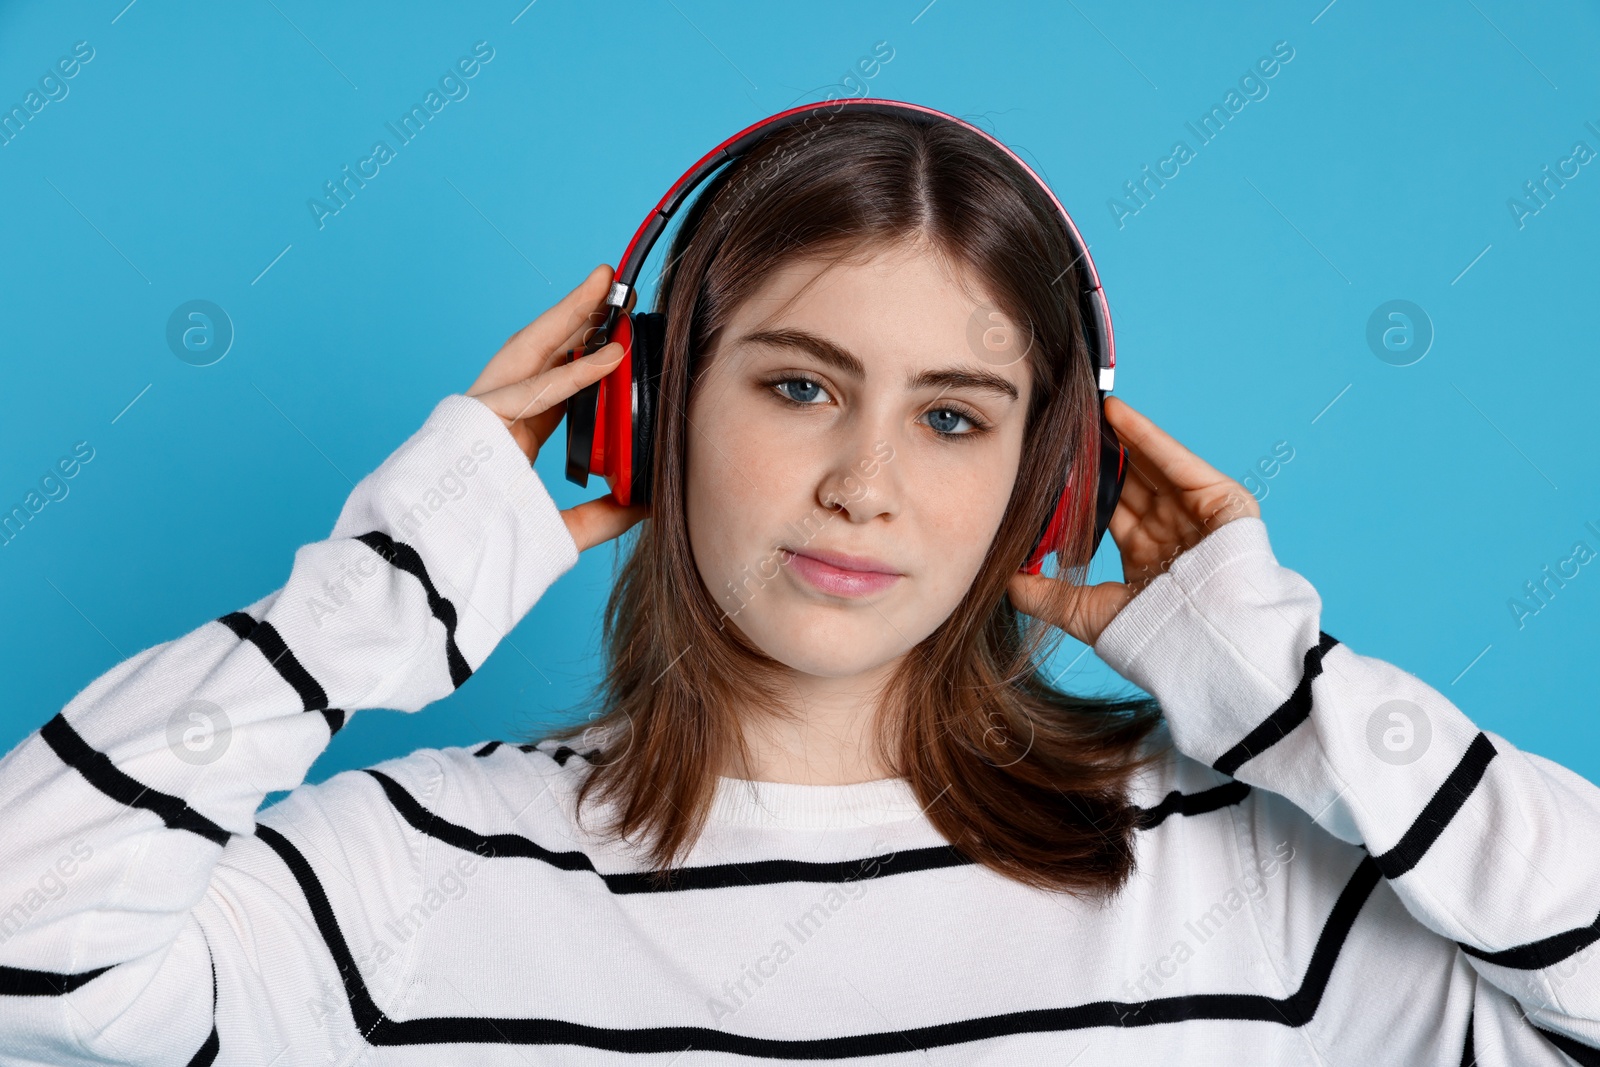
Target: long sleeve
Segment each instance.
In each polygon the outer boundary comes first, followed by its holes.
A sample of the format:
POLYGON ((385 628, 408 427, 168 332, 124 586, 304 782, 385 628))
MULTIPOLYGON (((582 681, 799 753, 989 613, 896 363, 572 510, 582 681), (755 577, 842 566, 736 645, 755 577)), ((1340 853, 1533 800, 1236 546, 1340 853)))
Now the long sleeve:
MULTIPOLYGON (((498 417, 477 400, 457 394, 441 401, 421 428, 353 489, 327 539, 298 549, 284 587, 249 606, 133 656, 89 684, 65 708, 0 759, 0 929, 0 1063, 203 1063, 216 1054, 214 1020, 218 979, 259 971, 261 952, 333 983, 308 916, 248 873, 270 830, 257 837, 256 810, 270 791, 312 792, 347 795, 357 774, 335 775, 341 785, 302 786, 308 768, 354 711, 377 707, 413 712, 457 689, 579 553, 551 497, 498 417)), ((397 761, 418 771, 407 784, 425 793, 427 759, 397 761)), ((357 839, 363 827, 338 828, 357 839)))
POLYGON ((1600 933, 1600 789, 1571 771, 1475 726, 1451 701, 1416 677, 1384 661, 1357 653, 1320 628, 1321 601, 1306 579, 1275 561, 1262 520, 1246 517, 1224 524, 1180 557, 1114 617, 1094 646, 1109 666, 1157 697, 1179 750, 1237 780, 1282 795, 1336 838, 1361 847, 1414 919, 1452 942, 1480 977, 1507 996, 1479 994, 1477 1027, 1532 1027, 1577 1062, 1600 1064, 1600 979, 1591 948, 1600 933), (1486 1021, 1486 1010, 1509 1016, 1486 1021))

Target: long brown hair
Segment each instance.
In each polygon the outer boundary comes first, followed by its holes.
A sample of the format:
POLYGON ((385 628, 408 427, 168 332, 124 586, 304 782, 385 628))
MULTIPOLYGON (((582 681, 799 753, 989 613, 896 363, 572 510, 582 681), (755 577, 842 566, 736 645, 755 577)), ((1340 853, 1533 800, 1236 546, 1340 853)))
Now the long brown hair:
MULTIPOLYGON (((594 691, 595 717, 535 737, 574 745, 591 763, 576 802, 601 797, 613 815, 605 831, 632 841, 643 836, 654 871, 669 872, 698 838, 722 768, 750 765, 737 709, 754 705, 782 712, 785 671, 732 627, 699 574, 690 548, 685 507, 686 408, 732 312, 774 272, 801 257, 841 257, 917 239, 982 279, 987 299, 1023 332, 1033 384, 1019 469, 1005 515, 972 587, 950 617, 904 656, 885 692, 873 737, 886 764, 908 782, 935 828, 969 858, 1030 886, 1083 894, 1119 890, 1133 870, 1131 839, 1139 812, 1125 800, 1130 776, 1162 753, 1159 708, 1152 699, 1076 696, 1057 689, 1042 671, 1062 632, 1016 611, 1004 593, 1059 496, 1067 458, 1096 456, 1099 403, 1076 298, 1082 279, 1055 207, 1030 176, 981 137, 954 124, 927 125, 845 107, 777 133, 707 183, 673 238, 655 300, 668 322, 652 477, 653 513, 619 544, 622 562, 603 617, 604 673, 594 691)), ((1057 571, 1076 586, 1087 578, 1093 514, 1085 478, 1057 571)))

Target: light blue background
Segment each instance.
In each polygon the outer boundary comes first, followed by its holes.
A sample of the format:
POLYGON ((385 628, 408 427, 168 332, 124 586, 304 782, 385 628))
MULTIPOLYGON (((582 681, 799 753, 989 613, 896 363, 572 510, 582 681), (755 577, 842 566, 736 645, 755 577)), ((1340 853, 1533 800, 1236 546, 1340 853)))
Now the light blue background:
MULTIPOLYGON (((1600 565, 1588 565, 1520 630, 1507 603, 1580 540, 1600 550, 1594 319, 1600 164, 1587 165, 1519 230, 1506 201, 1600 126, 1600 20, 1588 4, 1488 1, 1201 4, 836 2, 770 7, 706 0, 369 5, 357 11, 297 0, 10 3, 0 9, 0 103, 9 109, 80 39, 96 55, 0 154, 0 509, 10 509, 81 439, 96 458, 1 552, 0 747, 9 748, 116 661, 253 601, 283 584, 297 546, 326 536, 350 487, 411 433, 444 394, 463 391, 503 340, 603 261, 614 264, 639 220, 683 169, 727 134, 796 102, 823 99, 880 40, 895 51, 867 88, 978 120, 1033 161, 1081 223, 1107 287, 1119 340, 1118 392, 1218 468, 1242 480, 1282 440, 1295 454, 1265 485, 1264 513, 1278 557, 1316 585, 1329 634, 1425 678, 1482 726, 1600 781, 1600 712, 1595 703, 1600 565), (319 231, 306 202, 356 160, 478 40, 496 53, 456 100, 319 231), (221 304, 237 329, 231 352, 208 368, 181 363, 164 341, 169 313, 192 298, 221 304), (1369 314, 1392 298, 1420 304, 1437 332, 1426 358, 1401 368, 1378 359, 1365 341, 1369 314), (1281 40, 1295 56, 1208 146, 1186 130, 1281 40), (1182 138, 1197 155, 1120 229, 1106 202, 1182 138)), ((472 743, 553 719, 585 696, 613 551, 586 553, 460 692, 421 713, 360 712, 312 768, 309 781, 421 747, 472 743)), ((1124 684, 1069 638, 1059 656, 1067 684, 1090 689, 1124 684)), ((560 448, 548 447, 537 467, 563 507, 590 495, 563 480, 560 448)))

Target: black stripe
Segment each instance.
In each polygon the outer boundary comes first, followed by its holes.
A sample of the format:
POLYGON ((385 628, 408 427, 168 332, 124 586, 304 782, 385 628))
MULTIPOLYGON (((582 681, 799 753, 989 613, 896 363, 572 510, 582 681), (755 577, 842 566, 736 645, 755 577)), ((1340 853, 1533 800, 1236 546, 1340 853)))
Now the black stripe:
POLYGON ((646 871, 599 874, 589 856, 579 851, 554 851, 518 834, 483 835, 431 813, 393 778, 370 767, 364 771, 378 781, 392 805, 412 827, 440 841, 487 858, 533 858, 560 870, 596 873, 610 892, 617 895, 753 886, 791 882, 840 883, 933 869, 968 865, 973 861, 948 844, 859 859, 819 863, 789 860, 768 860, 671 869, 661 875, 646 871))
POLYGON ((1188 994, 1139 1002, 1097 1001, 1065 1007, 1014 1012, 902 1030, 810 1039, 776 1039, 752 1037, 699 1026, 615 1029, 544 1018, 437 1017, 396 1020, 387 1017, 371 999, 318 878, 302 854, 280 832, 258 824, 257 835, 280 856, 300 885, 317 926, 342 977, 355 1024, 372 1046, 399 1046, 450 1043, 569 1045, 623 1053, 667 1053, 691 1049, 777 1059, 837 1059, 925 1050, 1026 1033, 1055 1032, 1107 1026, 1133 1027, 1201 1019, 1256 1021, 1298 1027, 1312 1020, 1349 930, 1380 876, 1370 857, 1362 858, 1325 922, 1300 987, 1285 999, 1239 993, 1188 994))
MULTIPOLYGON (((601 750, 597 748, 585 753, 580 753, 566 745, 562 745, 553 750, 539 749, 539 742, 529 742, 514 746, 520 751, 526 753, 537 750, 551 757, 559 765, 564 767, 567 760, 576 755, 590 762, 601 750)), ((495 740, 487 743, 474 752, 473 756, 482 757, 490 755, 505 743, 495 740)))
POLYGON ((343 709, 335 708, 327 708, 320 711, 322 715, 328 723, 330 738, 342 728, 346 721, 346 713, 343 709))
POLYGON ((388 1021, 372 1000, 356 968, 355 961, 343 937, 329 901, 314 871, 304 857, 282 834, 270 827, 257 823, 256 836, 276 852, 287 866, 302 889, 319 932, 330 951, 339 970, 357 1027, 367 1033, 381 1021, 388 1021))
POLYGON ((93 749, 73 728, 62 713, 58 713, 39 730, 40 735, 64 763, 78 771, 88 782, 110 798, 129 806, 143 808, 157 814, 169 828, 191 831, 224 847, 231 835, 228 831, 188 806, 183 799, 145 786, 123 772, 105 755, 93 749))
POLYGON ((1552 966, 1568 958, 1600 939, 1600 915, 1596 921, 1588 926, 1572 929, 1529 943, 1498 951, 1486 951, 1461 942, 1457 942, 1463 951, 1473 957, 1504 967, 1526 970, 1540 969, 1552 966))
POLYGON ((84 972, 69 974, 39 971, 0 965, 0 996, 50 996, 67 994, 111 969, 111 965, 84 972))
POLYGON ((1583 1067, 1600 1067, 1600 1050, 1588 1045, 1583 1044, 1568 1036, 1534 1025, 1533 1028, 1569 1057, 1583 1067))
POLYGON ((1187 816, 1207 813, 1224 807, 1241 803, 1251 791, 1251 785, 1235 780, 1192 794, 1184 794, 1176 790, 1169 792, 1156 806, 1146 809, 1139 809, 1137 823, 1138 829, 1151 829, 1161 824, 1168 817, 1175 814, 1187 816))
POLYGON ((211 964, 213 991, 213 1027, 208 1037, 190 1061, 188 1067, 207 1067, 215 1061, 220 1048, 220 1037, 217 1027, 216 1020, 218 997, 215 964, 208 945, 208 954, 211 964))
POLYGON ((1477 1067, 1477 1059, 1475 1050, 1474 1029, 1475 1008, 1469 1011, 1461 1061, 1461 1067, 1477 1067))
POLYGON ((306 711, 319 710, 328 707, 328 699, 325 691, 288 648, 281 635, 270 622, 261 619, 252 629, 246 639, 258 646, 282 677, 294 688, 301 698, 306 711))
POLYGON ((229 628, 241 640, 246 639, 256 624, 256 620, 246 612, 236 611, 223 616, 216 620, 229 628))
POLYGON ((220 1037, 215 1022, 207 1039, 189 1062, 189 1067, 207 1067, 215 1061, 220 1049, 220 1037))
POLYGON ((456 644, 457 613, 452 603, 439 594, 429 576, 419 553, 412 546, 394 540, 387 534, 380 531, 372 531, 355 537, 393 566, 414 575, 423 586, 430 610, 444 624, 446 657, 453 685, 458 688, 471 676, 472 671, 456 644))
POLYGON ((216 620, 227 626, 242 640, 248 640, 257 646, 284 680, 293 687, 301 698, 305 712, 328 708, 328 698, 323 688, 292 653, 275 627, 265 620, 257 621, 246 613, 235 611, 216 620))
POLYGON ((1437 839, 1477 786, 1496 751, 1486 734, 1480 731, 1469 746, 1457 765, 1394 847, 1374 859, 1384 876, 1390 879, 1398 878, 1413 868, 1437 839))
MULTIPOLYGON (((427 809, 392 777, 372 768, 362 769, 381 785, 392 806, 415 829, 442 842, 486 858, 532 858, 561 870, 596 873, 614 895, 749 887, 786 883, 844 883, 922 871, 971 865, 975 861, 949 844, 905 850, 870 857, 830 862, 768 860, 674 868, 665 872, 623 872, 600 875, 589 856, 579 851, 553 851, 526 837, 511 833, 485 835, 450 821, 427 809)), ((1139 828, 1157 825, 1170 814, 1200 814, 1242 801, 1251 788, 1244 783, 1232 782, 1193 795, 1171 793, 1155 808, 1139 810, 1139 828)))
POLYGON ((1312 681, 1322 673, 1322 657, 1339 641, 1326 633, 1319 631, 1319 642, 1305 653, 1302 675, 1295 689, 1287 699, 1241 741, 1221 756, 1213 765, 1214 769, 1231 777, 1246 762, 1275 744, 1309 717, 1312 706, 1312 681))

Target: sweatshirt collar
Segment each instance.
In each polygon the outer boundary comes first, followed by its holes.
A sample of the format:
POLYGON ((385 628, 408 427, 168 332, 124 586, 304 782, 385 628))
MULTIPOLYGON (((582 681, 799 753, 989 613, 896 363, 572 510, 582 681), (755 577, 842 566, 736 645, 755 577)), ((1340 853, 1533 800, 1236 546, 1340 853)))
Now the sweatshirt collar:
POLYGON ((842 785, 816 785, 749 780, 719 776, 707 820, 714 823, 800 830, 839 829, 896 822, 921 817, 922 809, 905 777, 893 777, 842 785))

